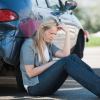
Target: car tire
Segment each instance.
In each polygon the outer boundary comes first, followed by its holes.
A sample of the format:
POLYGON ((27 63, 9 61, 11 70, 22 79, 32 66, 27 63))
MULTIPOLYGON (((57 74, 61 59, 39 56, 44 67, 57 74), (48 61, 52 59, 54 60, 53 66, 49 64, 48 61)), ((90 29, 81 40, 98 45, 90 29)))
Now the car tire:
POLYGON ((19 90, 21 91, 25 91, 25 89, 23 85, 22 77, 21 72, 19 67, 17 68, 16 79, 17 85, 19 90))

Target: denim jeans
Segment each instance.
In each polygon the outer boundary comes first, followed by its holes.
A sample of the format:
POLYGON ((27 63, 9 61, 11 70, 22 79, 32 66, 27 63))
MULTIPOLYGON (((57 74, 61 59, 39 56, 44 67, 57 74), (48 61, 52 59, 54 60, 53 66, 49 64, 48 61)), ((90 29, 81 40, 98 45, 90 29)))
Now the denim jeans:
POLYGON ((74 54, 71 55, 67 57, 65 57, 59 60, 49 68, 41 74, 39 76, 39 84, 37 84, 34 86, 30 86, 28 87, 28 91, 29 95, 35 96, 39 96, 50 95, 54 93, 63 83, 66 79, 68 75, 70 76, 78 82, 83 86, 96 95, 100 97, 100 77, 96 75, 94 71, 85 63, 77 56, 74 54))

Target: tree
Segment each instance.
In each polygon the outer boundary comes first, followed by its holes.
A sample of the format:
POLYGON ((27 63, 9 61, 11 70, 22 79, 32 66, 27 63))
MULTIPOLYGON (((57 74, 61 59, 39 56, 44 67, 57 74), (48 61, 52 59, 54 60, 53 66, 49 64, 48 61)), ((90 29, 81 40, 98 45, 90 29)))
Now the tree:
POLYGON ((91 33, 92 32, 93 33, 99 31, 100 31, 100 20, 99 22, 100 18, 100 14, 99 11, 100 7, 99 4, 94 6, 88 7, 81 6, 76 8, 75 11, 75 15, 78 17, 82 24, 85 29, 86 29, 91 33))

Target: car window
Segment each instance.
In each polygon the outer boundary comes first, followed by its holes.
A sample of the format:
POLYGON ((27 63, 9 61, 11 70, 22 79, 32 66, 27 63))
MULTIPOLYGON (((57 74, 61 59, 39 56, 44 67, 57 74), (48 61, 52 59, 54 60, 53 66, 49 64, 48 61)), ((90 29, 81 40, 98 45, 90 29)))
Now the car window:
POLYGON ((41 8, 47 8, 46 0, 32 0, 33 5, 36 6, 40 7, 41 8))
POLYGON ((49 4, 49 6, 52 6, 50 7, 57 5, 59 6, 59 1, 57 0, 47 0, 49 4))
POLYGON ((38 3, 39 7, 46 8, 47 8, 47 5, 45 0, 38 0, 39 2, 38 3))
POLYGON ((33 6, 37 6, 37 4, 36 0, 32 0, 32 4, 33 6))
POLYGON ((37 7, 45 8, 50 7, 59 6, 59 1, 57 0, 34 0, 32 1, 34 6, 39 6, 37 7))

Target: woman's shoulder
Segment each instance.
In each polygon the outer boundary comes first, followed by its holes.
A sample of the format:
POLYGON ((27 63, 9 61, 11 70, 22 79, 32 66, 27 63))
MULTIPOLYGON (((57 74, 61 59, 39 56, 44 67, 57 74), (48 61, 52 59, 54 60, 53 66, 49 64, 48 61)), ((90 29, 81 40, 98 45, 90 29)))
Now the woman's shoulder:
POLYGON ((27 38, 29 39, 26 39, 22 45, 22 49, 29 48, 31 47, 32 49, 34 46, 34 42, 32 38, 27 38))
POLYGON ((25 40, 23 44, 24 45, 30 46, 33 45, 33 41, 34 42, 32 38, 29 38, 25 40))

